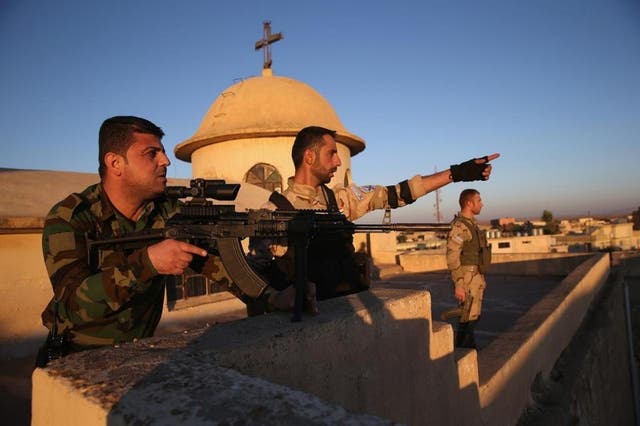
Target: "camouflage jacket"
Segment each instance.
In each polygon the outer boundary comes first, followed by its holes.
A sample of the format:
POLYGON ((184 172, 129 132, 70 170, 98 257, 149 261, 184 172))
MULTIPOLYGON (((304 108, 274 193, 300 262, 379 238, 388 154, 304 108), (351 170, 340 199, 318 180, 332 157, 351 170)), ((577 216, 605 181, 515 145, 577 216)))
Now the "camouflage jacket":
MULTIPOLYGON (((455 286, 462 288, 462 280, 466 271, 463 265, 461 257, 464 245, 468 242, 473 240, 473 235, 469 227, 460 218, 460 212, 454 219, 451 224, 452 227, 448 234, 447 242, 446 255, 447 266, 451 273, 451 276, 455 286)), ((472 224, 473 228, 477 231, 477 223, 475 219, 467 219, 468 222, 472 224)))
POLYGON ((55 305, 57 301, 57 332, 67 337, 75 350, 118 343, 152 335, 162 315, 164 296, 164 281, 150 262, 146 247, 124 251, 109 251, 102 253, 99 270, 91 270, 87 259, 85 235, 93 239, 115 237, 146 229, 163 227, 167 219, 177 212, 177 201, 157 200, 147 204, 140 219, 135 223, 123 217, 114 209, 103 191, 101 183, 87 187, 81 194, 72 194, 52 208, 46 219, 42 239, 44 260, 55 295, 42 314, 43 324, 51 329, 54 319, 55 305))
MULTIPOLYGON (((338 185, 332 188, 337 200, 338 208, 349 220, 354 221, 372 210, 401 207, 413 202, 418 198, 426 194, 420 176, 416 175, 412 178, 390 186, 358 186, 354 184, 347 187, 338 185)), ((292 178, 288 179, 288 188, 282 193, 293 205, 297 209, 327 210, 327 198, 320 188, 317 189, 311 186, 294 183, 292 178)))

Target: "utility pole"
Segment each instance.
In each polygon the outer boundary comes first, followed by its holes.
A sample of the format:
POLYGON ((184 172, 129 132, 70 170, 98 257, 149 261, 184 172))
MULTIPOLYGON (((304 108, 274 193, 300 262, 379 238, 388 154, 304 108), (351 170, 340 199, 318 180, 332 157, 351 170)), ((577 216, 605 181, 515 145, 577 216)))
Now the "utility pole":
MULTIPOLYGON (((440 189, 436 189, 435 191, 435 195, 436 201, 434 205, 436 211, 434 215, 437 223, 441 223, 442 219, 442 216, 440 210, 441 197, 440 196, 440 189)), ((434 168, 434 172, 436 173, 438 172, 437 167, 436 165, 434 168)))

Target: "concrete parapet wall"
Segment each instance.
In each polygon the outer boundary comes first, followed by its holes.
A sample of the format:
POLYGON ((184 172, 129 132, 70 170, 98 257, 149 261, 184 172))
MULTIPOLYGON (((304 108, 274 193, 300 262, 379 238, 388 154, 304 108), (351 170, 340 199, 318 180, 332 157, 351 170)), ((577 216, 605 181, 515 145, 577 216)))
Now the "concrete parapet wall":
POLYGON ((599 254, 594 256, 579 266, 563 280, 561 284, 534 306, 509 330, 503 333, 486 348, 482 350, 479 357, 480 383, 480 402, 484 424, 499 425, 512 425, 531 401, 531 387, 538 375, 547 376, 561 353, 568 345, 584 319, 595 296, 608 278, 610 267, 608 255, 599 254))
POLYGON ((389 232, 387 233, 355 233, 353 237, 354 239, 353 243, 356 251, 366 251, 372 259, 375 264, 392 264, 397 263, 397 257, 398 253, 397 248, 397 232, 389 232))
MULTIPOLYGON (((201 410, 200 416, 210 416, 207 421, 242 411, 248 416, 257 402, 266 416, 286 413, 276 421, 288 425, 293 411, 307 421, 331 425, 330 417, 321 421, 302 410, 290 399, 286 389, 257 395, 250 392, 253 388, 265 386, 263 382, 295 389, 306 395, 299 403, 319 398, 327 408, 339 405, 352 413, 363 413, 409 424, 462 424, 464 416, 477 415, 477 392, 478 374, 474 351, 464 351, 458 363, 454 357, 451 325, 437 322, 432 331, 430 297, 429 292, 397 289, 377 289, 372 291, 320 303, 321 313, 318 317, 305 317, 302 323, 292 323, 288 314, 272 314, 224 324, 187 334, 148 339, 114 348, 83 352, 55 361, 45 370, 35 370, 33 377, 33 425, 76 424, 71 395, 83 395, 92 402, 85 405, 89 419, 125 419, 129 422, 153 420, 154 411, 145 404, 150 401, 163 401, 167 406, 156 415, 163 415, 162 422, 180 422, 186 411, 201 410), (212 372, 233 369, 238 375, 209 392, 218 377, 212 372), (224 410, 216 401, 220 396, 235 389, 247 389, 246 396, 239 392, 236 400, 229 399, 224 410), (52 406, 64 408, 52 410, 52 406)), ((91 424, 112 424, 105 420, 99 420, 91 424)))
POLYGON ((519 424, 523 426, 538 425, 566 425, 570 424, 613 425, 635 425, 634 401, 633 376, 638 371, 632 371, 629 330, 625 326, 625 295, 626 291, 621 274, 614 273, 598 294, 588 316, 561 355, 548 376, 541 375, 534 384, 532 391, 534 401, 521 418, 519 424))
MULTIPOLYGON (((453 332, 449 324, 431 323, 431 302, 429 293, 395 289, 374 289, 373 291, 322 303, 323 316, 300 326, 282 323, 274 330, 260 333, 258 342, 253 336, 256 330, 233 333, 238 346, 232 350, 217 350, 221 343, 229 340, 226 336, 212 333, 210 341, 206 343, 207 350, 218 363, 252 376, 257 376, 314 394, 327 401, 339 404, 354 412, 367 413, 407 424, 445 424, 453 412, 456 422, 460 421, 460 413, 456 412, 460 395, 473 395, 477 389, 467 389, 461 393, 453 351, 453 332)), ((470 376, 478 377, 473 365, 468 367, 470 376)), ((470 388, 477 379, 467 379, 470 388)))
MULTIPOLYGON (((52 289, 42 256, 41 231, 22 233, 0 233, 0 291, 0 299, 4 302, 0 310, 0 360, 17 358, 34 355, 39 347, 44 341, 48 330, 42 325, 41 314, 53 295, 52 289)), ((190 316, 189 322, 193 324, 200 317, 210 316, 214 312, 236 310, 244 310, 244 305, 238 301, 231 309, 218 302, 194 308, 168 312, 166 304, 158 330, 174 328, 184 321, 184 316, 190 316)), ((203 318, 202 323, 208 322, 203 318)))
MULTIPOLYGON (((567 275, 592 254, 541 253, 523 253, 521 254, 493 254, 489 274, 510 275, 567 275)), ((398 255, 399 262, 405 272, 427 272, 447 269, 446 257, 443 251, 428 250, 424 251, 415 251, 403 253, 398 255)))
POLYGON ((168 423, 191 421, 238 420, 238 412, 250 417, 257 409, 273 422, 289 423, 293 412, 300 414, 295 421, 332 424, 331 419, 320 420, 315 412, 297 411, 294 402, 314 401, 320 411, 338 406, 348 410, 343 424, 366 422, 355 413, 366 413, 373 423, 381 419, 413 425, 431 424, 444 425, 514 425, 531 400, 531 388, 536 378, 549 372, 583 320, 594 296, 606 281, 609 271, 609 257, 597 254, 579 266, 555 289, 537 304, 510 329, 480 351, 453 349, 453 331, 450 325, 432 320, 430 293, 414 289, 382 288, 320 303, 321 314, 315 317, 305 316, 302 323, 292 323, 288 314, 270 314, 167 337, 147 339, 118 347, 84 352, 54 362, 45 370, 35 370, 33 378, 33 425, 73 424, 74 405, 69 405, 65 395, 82 395, 89 400, 87 418, 105 419, 91 424, 116 424, 154 421, 168 423), (217 400, 226 393, 236 395, 221 405, 217 400), (253 389, 268 389, 271 384, 275 390, 252 393, 253 389), (50 412, 52 405, 67 408, 50 412))
MULTIPOLYGON (((171 360, 165 359, 158 365, 148 359, 150 353, 138 357, 135 364, 143 369, 145 376, 133 386, 122 389, 117 401, 109 400, 115 393, 102 392, 104 387, 112 388, 118 378, 104 377, 105 382, 92 386, 80 378, 57 376, 46 370, 36 370, 33 375, 33 388, 49 390, 33 394, 32 425, 56 425, 77 426, 146 424, 187 425, 200 424, 297 424, 388 425, 388 421, 370 415, 354 414, 337 405, 327 403, 309 394, 257 378, 245 376, 235 371, 210 364, 206 359, 186 358, 177 353, 171 360), (186 367, 196 373, 189 381, 184 373, 186 367)), ((117 385, 132 385, 131 381, 117 381, 117 385)))
POLYGON ((492 263, 489 269, 489 274, 508 275, 555 275, 564 276, 569 274, 573 271, 581 264, 593 255, 589 254, 543 253, 520 253, 516 254, 492 254, 492 263))
POLYGON ((44 340, 46 329, 42 326, 40 314, 53 295, 42 256, 41 232, 26 234, 0 234, 0 269, 2 273, 0 280, 0 298, 3 302, 0 311, 0 359, 8 359, 35 353, 36 349, 44 340))
POLYGON ((442 270, 446 270, 447 268, 446 258, 444 252, 440 250, 436 251, 418 251, 406 252, 398 255, 398 260, 404 271, 409 273, 418 272, 424 272, 442 270))

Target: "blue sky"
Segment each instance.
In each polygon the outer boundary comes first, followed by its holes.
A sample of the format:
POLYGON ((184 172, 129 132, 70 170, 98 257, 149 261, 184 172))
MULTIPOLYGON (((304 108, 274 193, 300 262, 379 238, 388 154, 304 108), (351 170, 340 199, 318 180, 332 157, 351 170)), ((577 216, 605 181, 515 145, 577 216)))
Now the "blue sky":
MULTIPOLYGON (((640 206, 640 179, 637 165, 640 157, 640 1, 626 0, 431 1, 233 1, 62 1, 4 0, 0 3, 0 147, 0 167, 91 172, 97 171, 97 130, 104 118, 128 113, 152 119, 166 131, 164 142, 168 150, 192 135, 216 96, 238 79, 260 75, 263 55, 252 48, 262 34, 262 21, 271 20, 273 32, 282 32, 285 38, 272 47, 274 73, 309 83, 333 105, 347 129, 365 139, 368 147, 352 161, 354 180, 360 184, 390 184, 417 173, 428 174, 476 156, 500 151, 490 182, 450 184, 440 191, 442 216, 448 221, 457 209, 458 192, 467 187, 480 189, 486 206, 480 218, 485 220, 502 216, 539 217, 545 208, 557 216, 629 213, 640 206)), ((431 194, 392 215, 395 221, 435 221, 435 196, 431 194)), ((172 157, 171 177, 191 177, 190 165, 172 157)))

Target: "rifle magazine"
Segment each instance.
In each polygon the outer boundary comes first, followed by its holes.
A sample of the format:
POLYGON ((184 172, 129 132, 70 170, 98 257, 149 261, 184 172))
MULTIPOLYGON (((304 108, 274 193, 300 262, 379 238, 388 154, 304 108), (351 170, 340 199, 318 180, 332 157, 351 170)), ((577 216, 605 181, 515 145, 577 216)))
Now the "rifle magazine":
POLYGON ((262 294, 268 285, 263 278, 256 273, 247 262, 246 258, 238 237, 225 237, 218 239, 217 244, 220 257, 225 268, 236 286, 246 295, 252 298, 257 298, 262 294))

